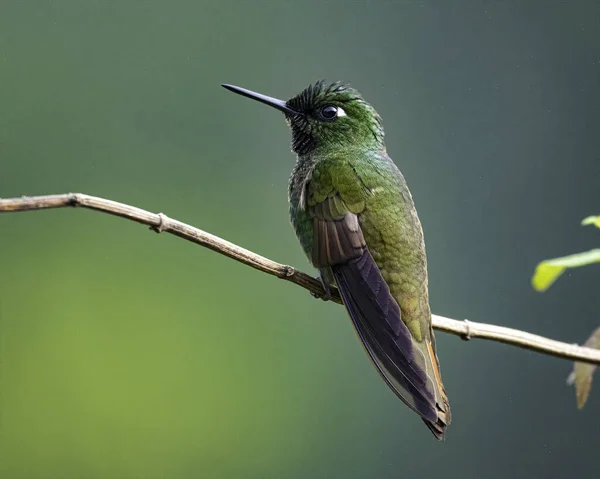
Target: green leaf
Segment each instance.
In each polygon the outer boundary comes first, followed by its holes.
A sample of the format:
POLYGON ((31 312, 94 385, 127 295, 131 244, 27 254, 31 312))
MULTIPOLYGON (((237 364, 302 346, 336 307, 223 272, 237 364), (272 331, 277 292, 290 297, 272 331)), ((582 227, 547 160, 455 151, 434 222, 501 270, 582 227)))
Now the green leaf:
POLYGON ((600 228, 600 216, 588 216, 582 220, 581 225, 585 226, 588 225, 593 225, 597 227, 598 228, 600 228))
MULTIPOLYGON (((593 375, 596 369, 596 365, 579 362, 575 362, 572 372, 567 379, 567 384, 571 385, 575 385, 577 405, 578 409, 582 409, 589 397, 593 375)), ((592 334, 584 344, 584 346, 596 349, 600 349, 600 327, 598 327, 592 334)))
POLYGON ((597 262, 600 262, 600 249, 594 249, 589 251, 562 257, 542 261, 537 265, 531 281, 534 289, 541 292, 547 290, 567 268, 579 267, 597 262))

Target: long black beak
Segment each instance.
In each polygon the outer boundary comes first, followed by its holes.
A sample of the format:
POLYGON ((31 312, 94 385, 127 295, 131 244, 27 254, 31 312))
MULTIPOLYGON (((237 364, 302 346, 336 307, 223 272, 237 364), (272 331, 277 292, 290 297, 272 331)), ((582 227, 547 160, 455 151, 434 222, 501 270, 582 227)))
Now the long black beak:
POLYGON ((301 113, 288 107, 285 101, 284 101, 254 92, 237 86, 226 84, 221 85, 228 90, 243 96, 247 97, 265 104, 275 108, 287 114, 294 115, 301 115, 301 113))

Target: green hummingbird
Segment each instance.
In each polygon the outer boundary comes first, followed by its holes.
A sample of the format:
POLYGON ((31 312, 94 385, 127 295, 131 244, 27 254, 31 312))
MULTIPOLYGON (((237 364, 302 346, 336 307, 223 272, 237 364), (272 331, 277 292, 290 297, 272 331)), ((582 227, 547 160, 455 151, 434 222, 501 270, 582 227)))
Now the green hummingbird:
POLYGON ((337 82, 330 85, 320 80, 286 102, 235 86, 224 84, 225 89, 271 106, 283 112, 292 134, 292 150, 298 156, 289 181, 289 208, 291 221, 301 245, 312 264, 318 269, 325 290, 330 294, 330 286, 336 285, 362 345, 386 384, 406 405, 419 415, 438 440, 442 439, 451 419, 449 403, 441 378, 431 321, 426 254, 423 233, 410 191, 401 172, 387 154, 381 118, 353 87, 337 82))

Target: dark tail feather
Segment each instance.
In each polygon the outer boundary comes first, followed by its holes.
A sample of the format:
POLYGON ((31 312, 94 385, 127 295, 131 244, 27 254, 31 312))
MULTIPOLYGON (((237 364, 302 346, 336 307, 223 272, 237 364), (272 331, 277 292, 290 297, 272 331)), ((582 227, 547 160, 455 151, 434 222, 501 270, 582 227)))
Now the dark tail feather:
POLYGON ((434 423, 426 419, 421 418, 426 425, 438 440, 444 440, 445 430, 448 424, 444 423, 440 418, 434 423))

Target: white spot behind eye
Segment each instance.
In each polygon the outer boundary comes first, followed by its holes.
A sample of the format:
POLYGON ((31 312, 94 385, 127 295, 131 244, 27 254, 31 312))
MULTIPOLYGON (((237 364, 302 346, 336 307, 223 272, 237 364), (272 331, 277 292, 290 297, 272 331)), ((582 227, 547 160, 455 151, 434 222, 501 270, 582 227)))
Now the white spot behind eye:
POLYGON ((340 107, 338 105, 337 110, 337 115, 338 117, 342 117, 347 116, 346 112, 340 107))

